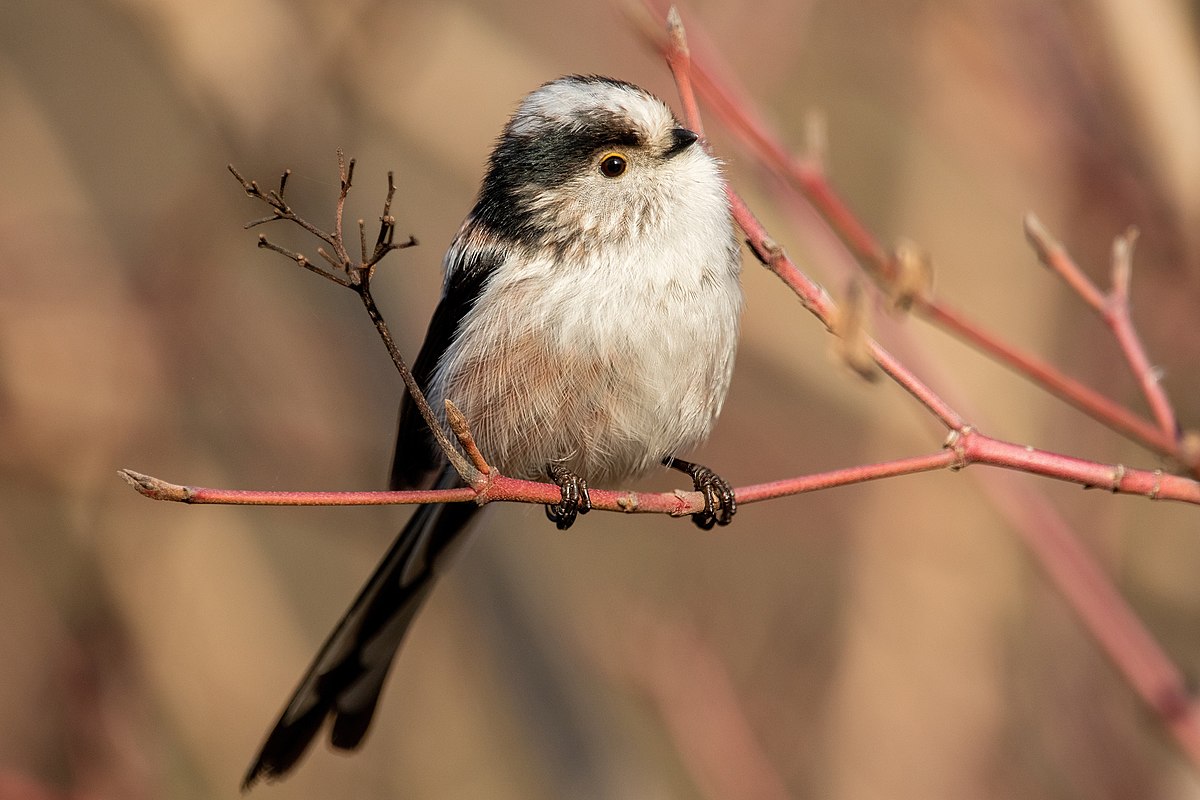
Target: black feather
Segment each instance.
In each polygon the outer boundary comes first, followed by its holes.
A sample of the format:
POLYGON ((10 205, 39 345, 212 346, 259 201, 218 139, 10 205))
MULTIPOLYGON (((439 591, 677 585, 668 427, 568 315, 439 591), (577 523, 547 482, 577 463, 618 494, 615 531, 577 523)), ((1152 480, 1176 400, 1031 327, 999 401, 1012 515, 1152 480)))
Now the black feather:
MULTIPOLYGON (((414 378, 423 391, 427 391, 432 374, 457 332, 459 324, 474 306, 488 279, 503 257, 499 251, 489 250, 461 257, 458 262, 448 265, 448 275, 443 295, 431 319, 422 347, 412 368, 414 378)), ((442 462, 442 455, 416 405, 406 391, 400 404, 399 423, 389 485, 394 491, 423 485, 442 462)))
MULTIPOLYGON (((433 579, 446 566, 440 562, 480 507, 472 503, 421 506, 398 537, 319 652, 255 758, 242 783, 243 792, 261 778, 272 779, 284 775, 301 758, 327 718, 333 717, 332 744, 341 749, 356 749, 368 730, 384 680, 406 631, 432 587, 433 579)), ((443 488, 458 484, 456 475, 446 467, 436 485, 443 488)))

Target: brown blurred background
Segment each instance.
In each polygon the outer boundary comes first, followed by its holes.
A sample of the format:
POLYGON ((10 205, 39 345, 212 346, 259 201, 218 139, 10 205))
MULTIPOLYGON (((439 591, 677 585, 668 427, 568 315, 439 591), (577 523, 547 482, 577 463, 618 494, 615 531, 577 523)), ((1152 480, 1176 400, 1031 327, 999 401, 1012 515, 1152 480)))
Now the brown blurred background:
MULTIPOLYGON (((355 297, 255 247, 241 223, 262 214, 224 171, 227 162, 268 184, 290 166, 292 202, 318 220, 331 216, 338 146, 359 159, 351 217, 377 216, 387 169, 397 170, 399 231, 423 243, 388 260, 376 292, 405 352, 414 355, 439 291, 441 254, 471 204, 490 144, 522 93, 564 72, 625 77, 676 102, 668 72, 609 5, 549 2, 291 2, 260 0, 6 0, 0 21, 0 797, 234 798, 244 768, 309 659, 408 513, 401 509, 240 509, 153 504, 117 479, 118 466, 198 485, 287 489, 383 487, 400 384, 355 297)), ((372 736, 351 759, 317 748, 286 783, 256 788, 255 797, 704 798, 1174 798, 1200 795, 1200 780, 1079 626, 982 491, 979 467, 746 506, 730 529, 704 535, 682 520, 593 514, 562 535, 533 507, 499 507, 432 598, 397 661, 372 736)), ((1140 409, 1140 398, 1104 328, 1037 263, 1022 238, 1021 214, 1034 209, 1099 281, 1113 235, 1139 225, 1133 312, 1185 425, 1200 426, 1200 75, 1196 4, 1165 0, 693 3, 682 8, 793 146, 801 147, 806 113, 825 112, 833 181, 885 243, 909 236, 934 254, 938 292, 990 328, 1140 409)), ((738 485, 935 450, 943 434, 891 383, 865 384, 829 358, 829 341, 783 286, 746 257, 744 334, 734 386, 718 431, 699 457, 738 485)), ((1196 511, 1021 478, 1063 511, 1185 674, 1200 673, 1200 527, 1196 511)), ((1092 458, 1154 468, 1156 459, 925 325, 881 315, 877 327, 886 344, 911 336, 916 368, 990 434, 1092 458)), ((712 137, 735 182, 791 253, 835 292, 844 287, 828 239, 813 237, 729 136, 713 124, 712 137)), ((665 475, 647 488, 679 486, 665 475)))

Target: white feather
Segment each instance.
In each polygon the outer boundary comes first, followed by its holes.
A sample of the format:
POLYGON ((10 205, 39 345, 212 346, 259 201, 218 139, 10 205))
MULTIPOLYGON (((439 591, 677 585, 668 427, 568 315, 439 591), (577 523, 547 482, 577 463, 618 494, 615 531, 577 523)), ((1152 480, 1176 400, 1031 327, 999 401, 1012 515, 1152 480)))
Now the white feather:
MULTIPOLYGON (((630 152, 628 172, 615 180, 588 169, 554 191, 532 186, 526 199, 550 228, 564 233, 558 246, 511 246, 440 362, 431 382, 432 407, 439 410, 448 397, 467 415, 483 454, 505 474, 532 478, 544 476, 547 463, 560 463, 595 485, 624 480, 705 440, 721 408, 732 370, 742 298, 738 252, 718 163, 697 144, 668 159, 630 152)), ((525 101, 509 128, 515 132, 531 125, 526 115, 565 121, 592 107, 619 111, 651 142, 664 142, 678 124, 664 104, 642 91, 608 83, 580 84, 548 84, 525 101)), ((482 242, 469 219, 454 247, 479 247, 482 242)))

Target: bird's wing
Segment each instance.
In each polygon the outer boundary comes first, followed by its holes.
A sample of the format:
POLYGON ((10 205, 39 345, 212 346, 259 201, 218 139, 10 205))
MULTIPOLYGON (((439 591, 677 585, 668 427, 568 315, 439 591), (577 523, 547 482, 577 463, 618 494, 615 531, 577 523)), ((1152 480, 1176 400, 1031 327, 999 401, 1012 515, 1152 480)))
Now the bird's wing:
MULTIPOLYGON (((456 334, 460 323, 473 307, 486 285, 487 280, 504 258, 503 251, 495 248, 481 249, 462 246, 462 240, 458 238, 446 256, 446 279, 441 300, 431 319, 423 345, 411 370, 418 385, 427 393, 431 375, 456 334)), ((398 430, 389 486, 394 490, 417 487, 426 482, 442 461, 442 456, 415 403, 406 390, 401 401, 398 430)))

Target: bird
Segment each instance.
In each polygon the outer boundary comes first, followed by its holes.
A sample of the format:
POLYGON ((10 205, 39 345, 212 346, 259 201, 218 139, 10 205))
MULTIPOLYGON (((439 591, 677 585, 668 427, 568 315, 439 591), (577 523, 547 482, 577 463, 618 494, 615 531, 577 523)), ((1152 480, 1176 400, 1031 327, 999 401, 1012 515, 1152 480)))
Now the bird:
MULTIPOLYGON (((591 508, 589 486, 614 486, 661 465, 687 473, 706 503, 692 518, 703 530, 730 523, 737 508, 733 491, 713 470, 677 456, 705 441, 721 410, 731 380, 743 301, 740 254, 720 163, 662 100, 632 83, 595 75, 568 75, 544 84, 523 98, 495 142, 476 201, 445 254, 443 290, 412 372, 443 425, 447 399, 466 415, 480 451, 501 474, 531 480, 550 479, 561 488, 561 501, 545 507, 548 518, 564 531, 591 508)), ((387 674, 405 634, 481 508, 472 502, 419 506, 323 645, 249 767, 242 788, 282 777, 296 765, 328 721, 330 742, 335 750, 356 750, 368 732, 387 674)), ((402 399, 390 483, 393 489, 462 486, 407 393, 402 399)))

